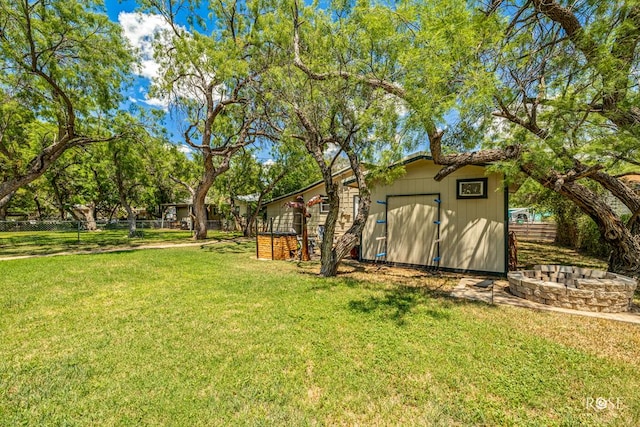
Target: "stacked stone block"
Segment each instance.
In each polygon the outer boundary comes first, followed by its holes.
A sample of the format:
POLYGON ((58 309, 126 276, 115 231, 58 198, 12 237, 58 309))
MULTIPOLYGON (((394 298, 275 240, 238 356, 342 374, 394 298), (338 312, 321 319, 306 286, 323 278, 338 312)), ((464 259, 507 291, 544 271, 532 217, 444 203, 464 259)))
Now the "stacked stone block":
POLYGON ((592 269, 558 265, 536 265, 533 270, 516 271, 508 273, 509 289, 513 295, 535 302, 565 308, 596 312, 624 312, 629 310, 637 284, 636 280, 622 275, 592 269))

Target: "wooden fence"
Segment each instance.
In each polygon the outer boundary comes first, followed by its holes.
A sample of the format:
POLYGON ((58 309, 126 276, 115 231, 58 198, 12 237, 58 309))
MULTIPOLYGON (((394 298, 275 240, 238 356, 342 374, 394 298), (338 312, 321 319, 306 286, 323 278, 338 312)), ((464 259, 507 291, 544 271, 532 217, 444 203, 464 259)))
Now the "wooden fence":
POLYGON ((518 240, 548 242, 554 242, 556 235, 556 224, 552 223, 527 223, 521 224, 509 223, 509 231, 514 231, 518 240))

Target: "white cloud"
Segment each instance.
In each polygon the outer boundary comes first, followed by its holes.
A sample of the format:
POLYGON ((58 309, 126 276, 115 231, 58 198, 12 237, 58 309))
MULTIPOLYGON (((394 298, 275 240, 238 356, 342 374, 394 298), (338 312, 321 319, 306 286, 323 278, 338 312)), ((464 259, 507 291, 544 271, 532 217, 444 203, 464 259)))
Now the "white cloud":
POLYGON ((268 159, 262 164, 266 167, 270 167, 276 164, 276 162, 272 159, 268 159))
POLYGON ((178 145, 178 151, 188 155, 193 153, 193 149, 190 147, 186 145, 178 145))
POLYGON ((145 96, 145 98, 140 100, 139 101, 144 103, 150 106, 160 108, 164 110, 168 110, 168 100, 161 98, 157 97, 153 97, 149 98, 150 97, 145 96))
POLYGON ((169 103, 167 99, 162 97, 149 97, 146 87, 140 87, 137 92, 142 96, 138 97, 129 96, 128 100, 132 103, 138 104, 141 103, 151 107, 159 108, 168 111, 169 103))
POLYGON ((326 151, 325 149, 324 156, 327 157, 332 158, 337 155, 340 151, 341 149, 339 145, 331 143, 328 143, 326 151))
MULTIPOLYGON (((124 35, 130 43, 139 53, 140 64, 135 67, 134 72, 141 77, 151 80, 152 84, 160 78, 163 66, 154 58, 154 46, 167 49, 174 34, 172 28, 161 15, 124 12, 119 12, 118 20, 123 30, 124 35)), ((205 102, 201 92, 197 88, 202 84, 198 79, 191 81, 187 78, 173 82, 172 97, 190 99, 205 102)), ((155 107, 168 110, 169 99, 148 96, 146 87, 138 89, 140 95, 136 101, 155 107)), ((224 85, 216 85, 213 95, 221 100, 225 98, 224 85)), ((189 36, 187 29, 181 26, 177 30, 189 36)), ((210 81, 214 81, 214 74, 206 76, 210 81)), ((201 63, 207 62, 204 56, 201 63)))
POLYGON ((153 54, 153 42, 156 37, 169 34, 171 29, 162 16, 154 14, 131 13, 127 12, 121 12, 118 16, 118 20, 123 29, 124 34, 134 48, 139 51, 141 62, 135 71, 138 75, 151 79, 157 78, 159 74, 160 66, 155 60, 153 54))

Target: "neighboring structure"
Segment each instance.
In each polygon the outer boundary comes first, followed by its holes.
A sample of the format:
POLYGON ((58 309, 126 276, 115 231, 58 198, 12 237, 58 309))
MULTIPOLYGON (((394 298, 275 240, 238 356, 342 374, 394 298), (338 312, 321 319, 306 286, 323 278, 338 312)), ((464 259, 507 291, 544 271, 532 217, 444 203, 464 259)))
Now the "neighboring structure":
MULTIPOLYGON (((265 204, 268 222, 273 218, 273 232, 285 232, 299 231, 302 216, 293 209, 285 207, 285 203, 292 201, 299 195, 303 196, 305 202, 315 195, 325 196, 326 192, 323 179, 302 189, 274 199, 265 204)), ((340 202, 340 209, 336 231, 336 235, 340 235, 347 231, 353 222, 359 191, 355 188, 345 185, 345 181, 354 176, 349 167, 334 174, 333 179, 339 184, 340 202)), ((309 208, 308 212, 312 215, 307 220, 307 227, 310 236, 316 236, 318 232, 318 226, 324 225, 329 208, 328 203, 320 203, 309 208)))
POLYGON ((631 174, 621 177, 622 182, 623 181, 629 186, 636 191, 640 193, 640 174, 631 174))
MULTIPOLYGON (((192 223, 192 219, 193 205, 191 199, 178 202, 162 204, 161 207, 162 215, 162 219, 165 224, 165 227, 174 228, 191 229, 192 223)), ((221 216, 218 211, 216 205, 207 200, 205 204, 206 206, 208 226, 209 229, 221 229, 221 216)))
POLYGON ((543 222, 543 219, 549 219, 550 214, 545 215, 536 212, 531 208, 511 208, 508 210, 509 220, 509 231, 514 232, 518 241, 521 240, 541 242, 555 242, 557 231, 557 225, 553 222, 543 222))
POLYGON ((508 209, 509 218, 509 222, 515 224, 537 223, 550 222, 552 214, 548 212, 540 212, 528 207, 522 208, 518 207, 508 209))
POLYGON ((258 201, 260 195, 257 193, 254 194, 237 196, 231 201, 228 203, 235 208, 239 216, 247 216, 252 213, 252 209, 255 210, 255 205, 258 201))
POLYGON ((484 166, 465 166, 438 182, 433 179, 441 167, 435 164, 430 156, 419 154, 399 163, 405 167, 406 173, 391 184, 372 188, 372 206, 361 238, 361 256, 363 260, 385 262, 396 264, 439 268, 457 271, 466 271, 505 274, 507 270, 508 198, 501 174, 488 172, 484 166))

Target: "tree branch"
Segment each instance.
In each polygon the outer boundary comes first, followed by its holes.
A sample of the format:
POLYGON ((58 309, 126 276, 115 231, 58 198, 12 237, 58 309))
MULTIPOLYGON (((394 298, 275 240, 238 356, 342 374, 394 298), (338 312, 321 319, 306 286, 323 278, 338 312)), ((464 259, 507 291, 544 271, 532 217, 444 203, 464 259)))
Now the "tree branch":
POLYGON ((192 198, 195 194, 195 189, 190 185, 186 182, 182 180, 171 174, 169 174, 169 178, 176 183, 184 187, 190 194, 192 198))

